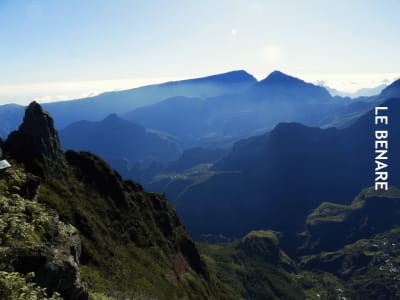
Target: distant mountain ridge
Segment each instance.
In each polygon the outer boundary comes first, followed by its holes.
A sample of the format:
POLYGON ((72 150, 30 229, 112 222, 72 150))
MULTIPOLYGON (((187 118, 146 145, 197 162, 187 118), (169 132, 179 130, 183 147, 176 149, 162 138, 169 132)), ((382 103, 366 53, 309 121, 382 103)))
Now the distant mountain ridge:
MULTIPOLYGON (((253 118, 252 112, 260 108, 247 105, 244 108, 241 104, 243 98, 241 95, 246 94, 250 97, 250 89, 256 99, 268 97, 268 90, 278 90, 282 83, 286 83, 309 92, 313 89, 314 99, 330 97, 323 87, 313 85, 278 71, 273 72, 263 80, 257 81, 254 77, 243 70, 239 70, 200 78, 151 85, 122 91, 108 92, 92 97, 44 104, 42 106, 55 117, 56 126, 59 130, 74 122, 83 120, 94 121, 100 121, 110 114, 115 113, 131 120, 130 112, 137 108, 151 105, 169 98, 180 97, 211 99, 206 102, 208 108, 210 102, 214 102, 214 109, 228 109, 225 102, 231 102, 232 106, 238 109, 236 118, 253 118), (232 95, 224 100, 218 97, 227 94, 232 95)), ((24 108, 19 105, 0 105, 0 136, 6 138, 7 134, 18 126, 22 119, 24 108)), ((304 98, 300 91, 292 88, 293 92, 290 97, 295 103, 299 97, 304 98)), ((326 118, 322 118, 318 124, 308 124, 317 126, 331 123, 326 118)), ((386 94, 383 98, 387 99, 390 86, 381 92, 386 94)), ((344 98, 332 97, 335 102, 343 102, 344 98)), ((360 101, 366 101, 370 98, 359 98, 360 101)), ((282 89, 283 94, 287 93, 288 89, 282 89)), ((290 111, 289 118, 280 121, 290 121, 290 111)), ((223 127, 230 128, 229 124, 223 127)), ((369 97, 372 99, 380 97, 369 97)), ((291 120, 302 122, 302 120, 291 120)), ((274 97, 279 101, 279 97, 274 97)), ((300 108, 291 108, 295 110, 300 108)))
POLYGON ((203 99, 197 99, 185 97, 179 97, 171 98, 155 104, 139 108, 121 116, 127 119, 136 122, 148 128, 164 131, 176 136, 184 141, 186 147, 201 146, 208 143, 230 141, 262 133, 273 128, 280 122, 298 122, 312 126, 321 126, 329 122, 336 112, 348 104, 344 101, 338 101, 323 88, 306 82, 278 71, 274 71, 262 81, 256 83, 240 94, 229 94, 203 99))
POLYGON ((60 138, 62 147, 66 150, 89 151, 101 156, 106 160, 115 168, 119 170, 123 170, 127 169, 133 164, 138 161, 148 161, 152 160, 161 161, 174 160, 180 155, 181 149, 177 142, 169 137, 150 132, 141 126, 120 118, 116 114, 112 114, 100 122, 80 121, 72 124, 60 131, 60 138))
POLYGON ((256 82, 256 78, 244 71, 240 70, 199 78, 155 84, 122 91, 108 92, 92 97, 74 100, 44 104, 45 109, 49 111, 54 117, 56 121, 56 126, 60 129, 73 122, 84 120, 97 121, 103 119, 111 113, 122 114, 139 107, 156 103, 168 98, 176 96, 197 97, 209 97, 229 93, 235 93, 243 91, 256 82))

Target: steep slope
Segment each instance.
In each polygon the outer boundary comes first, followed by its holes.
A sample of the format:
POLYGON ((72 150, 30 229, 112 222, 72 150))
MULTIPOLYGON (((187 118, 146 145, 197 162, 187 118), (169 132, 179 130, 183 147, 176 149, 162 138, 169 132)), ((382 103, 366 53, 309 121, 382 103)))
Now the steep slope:
MULTIPOLYGON (((76 227, 82 242, 80 260, 80 268, 83 281, 87 283, 93 297, 98 297, 99 293, 118 299, 146 295, 161 299, 231 299, 236 297, 216 279, 209 271, 172 207, 162 195, 143 191, 141 186, 131 181, 125 181, 102 160, 90 153, 69 151, 64 155, 61 151, 51 117, 35 102, 27 108, 23 123, 18 131, 12 133, 5 144, 6 156, 13 161, 13 165, 22 165, 30 172, 35 174, 35 179, 17 189, 11 181, 5 185, 26 196, 33 195, 40 207, 46 210, 50 207, 58 212, 61 221, 76 227)), ((45 287, 35 266, 26 265, 22 273, 37 272, 36 282, 45 287)), ((44 273, 45 280, 52 281, 51 273, 44 273)), ((63 285, 56 284, 56 291, 62 292, 63 285)), ((45 227, 42 232, 46 237, 49 233, 45 227)), ((36 223, 36 216, 31 216, 31 220, 36 223)), ((69 245, 60 240, 63 247, 69 245)), ((74 251, 78 257, 80 251, 74 251)), ((68 278, 67 283, 74 284, 68 278)), ((56 271, 64 275, 62 270, 56 271)))
MULTIPOLYGON (((374 111, 370 111, 349 128, 339 130, 334 128, 326 129, 312 128, 294 123, 279 124, 271 133, 239 142, 228 156, 215 165, 213 176, 202 182, 189 186, 184 186, 175 201, 180 216, 190 231, 197 237, 206 233, 223 234, 233 236, 240 236, 254 228, 267 228, 287 232, 295 232, 301 229, 309 212, 324 201, 339 201, 346 204, 357 195, 358 191, 374 182, 375 171, 374 156, 374 129, 383 128, 374 126, 374 111), (208 222, 202 222, 206 217, 208 222), (281 222, 284 215, 285 221, 281 222)), ((389 108, 390 155, 388 160, 390 177, 389 184, 400 185, 399 161, 395 157, 400 151, 400 115, 400 102, 397 98, 384 102, 389 108)))
POLYGON ((62 178, 66 173, 66 162, 59 143, 58 134, 54 127, 53 121, 49 114, 43 112, 41 107, 37 102, 32 102, 29 106, 25 113, 23 121, 18 130, 11 133, 5 143, 6 149, 10 152, 17 161, 23 161, 28 171, 43 177, 49 177, 53 176, 57 178, 62 178))
POLYGON ((304 256, 288 256, 283 250, 281 240, 285 235, 270 231, 253 231, 236 241, 212 244, 201 243, 200 248, 220 279, 235 289, 246 299, 372 299, 397 299, 400 294, 399 282, 400 264, 400 231, 398 215, 400 211, 400 191, 392 186, 388 191, 376 191, 371 187, 361 191, 351 204, 347 206, 333 203, 325 203, 311 213, 308 217, 306 226, 307 230, 302 234, 303 241, 306 236, 306 242, 299 248, 304 256))
POLYGON ((396 299, 400 296, 399 281, 399 274, 400 264, 399 255, 400 229, 399 225, 400 201, 400 191, 393 186, 387 191, 375 191, 372 186, 360 192, 351 205, 345 206, 332 203, 323 203, 308 216, 305 232, 300 235, 304 242, 299 249, 299 253, 304 255, 299 258, 299 267, 303 270, 308 270, 312 272, 328 272, 344 283, 344 296, 353 299, 396 299))
POLYGON ((122 114, 130 111, 138 107, 144 106, 156 103, 168 98, 176 96, 197 97, 204 98, 229 93, 239 93, 256 83, 256 79, 245 71, 234 71, 226 73, 199 78, 165 83, 146 86, 123 91, 109 92, 101 94, 97 96, 69 101, 44 104, 44 108, 50 112, 55 119, 57 128, 61 129, 74 122, 82 120, 97 121, 103 119, 111 113, 122 114))
POLYGON ((300 253, 314 253, 324 251, 333 251, 364 238, 368 238, 377 233, 388 231, 395 227, 400 226, 400 192, 397 188, 391 187, 387 192, 383 193, 370 188, 363 190, 353 201, 350 205, 341 205, 334 203, 324 202, 309 215, 306 222, 306 227, 302 235, 304 242, 300 247, 300 253))
POLYGON ((241 239, 233 242, 216 244, 200 244, 200 248, 223 282, 231 286, 240 293, 243 299, 306 299, 303 291, 295 278, 296 268, 293 262, 279 247, 279 241, 275 233, 270 231, 252 231, 241 239))
POLYGON ((0 299, 55 299, 71 299, 88 300, 87 290, 80 278, 79 263, 79 258, 81 254, 81 242, 76 228, 59 220, 59 216, 56 211, 52 210, 36 201, 39 187, 39 178, 25 172, 22 168, 15 166, 6 170, 0 171, 0 239, 1 248, 0 299))
POLYGON ((400 228, 398 227, 391 230, 373 236, 367 239, 361 239, 333 252, 323 252, 301 257, 300 260, 300 265, 302 269, 318 273, 325 272, 336 277, 338 282, 342 282, 342 286, 340 289, 342 296, 348 299, 365 299, 369 300, 380 299, 398 299, 400 295, 399 277, 400 263, 399 257, 400 251, 400 228))
POLYGON ((169 137, 150 132, 138 125, 128 121, 121 119, 116 115, 112 114, 100 122, 81 121, 70 125, 64 129, 60 131, 60 139, 63 149, 84 150, 97 154, 107 161, 113 167, 122 173, 130 168, 135 162, 149 160, 164 161, 176 159, 180 153, 180 148, 177 143, 169 137))

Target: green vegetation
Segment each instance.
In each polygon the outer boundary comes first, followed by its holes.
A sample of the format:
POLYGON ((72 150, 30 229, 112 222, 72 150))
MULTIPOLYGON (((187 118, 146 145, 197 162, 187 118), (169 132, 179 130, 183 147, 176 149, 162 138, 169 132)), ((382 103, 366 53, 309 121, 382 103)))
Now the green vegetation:
MULTIPOLYGON (((83 300, 94 299, 103 300, 136 299, 140 300, 263 299, 400 299, 400 191, 395 188, 380 194, 370 188, 363 190, 350 206, 324 202, 308 216, 304 232, 295 238, 294 232, 252 231, 239 240, 217 244, 199 244, 202 256, 182 225, 175 211, 163 195, 145 192, 141 186, 131 181, 125 181, 102 160, 90 153, 69 151, 64 155, 61 151, 51 118, 35 103, 28 108, 27 123, 6 142, 7 148, 14 155, 13 167, 0 172, 0 299, 70 299, 83 300), (292 259, 281 249, 281 244, 294 254, 292 259)), ((208 175, 218 178, 219 173, 212 171, 204 164, 205 169, 191 169, 193 177, 203 181, 208 175)), ((254 196, 250 188, 241 194, 246 199, 254 196)), ((218 220, 222 226, 230 218, 218 220)), ((232 196, 238 191, 231 190, 232 196)))
POLYGON ((326 252, 300 257, 300 268, 316 272, 329 272, 330 276, 336 277, 335 284, 331 284, 344 292, 345 296, 351 299, 398 299, 400 295, 400 228, 396 228, 385 233, 376 235, 369 239, 363 239, 332 252, 326 252))
POLYGON ((300 299, 377 299, 383 295, 395 299, 400 296, 400 227, 390 230, 394 223, 380 223, 371 216, 371 210, 376 211, 375 202, 386 208, 385 215, 397 213, 397 201, 400 197, 399 191, 394 188, 383 194, 366 189, 348 206, 329 203, 323 203, 309 215, 305 234, 309 243, 319 240, 319 247, 324 246, 318 234, 325 234, 346 226, 349 236, 356 234, 354 242, 343 241, 343 246, 333 251, 317 251, 313 248, 299 248, 309 253, 295 260, 289 257, 280 247, 280 233, 260 230, 250 232, 240 240, 217 244, 199 244, 203 257, 199 256, 196 247, 190 239, 172 207, 162 195, 144 192, 140 186, 132 182, 125 182, 100 159, 87 153, 68 152, 67 157, 70 177, 64 179, 46 178, 34 194, 27 189, 36 178, 17 165, 1 173, 0 180, 0 299, 63 299, 56 291, 43 288, 37 281, 35 272, 21 272, 18 268, 18 263, 23 255, 35 253, 35 249, 63 249, 76 230, 70 223, 79 228, 82 245, 82 250, 80 271, 82 280, 87 283, 92 300, 136 299, 141 300, 180 299, 300 299), (375 234, 371 229, 373 225, 384 233, 375 234), (49 206, 60 214, 60 222, 49 206), (59 246, 51 246, 56 240, 59 246), (367 238, 358 238, 363 233, 367 238), (366 223, 364 216, 370 216, 366 223))
POLYGON ((306 223, 305 231, 299 234, 303 241, 299 249, 299 254, 316 253, 323 251, 333 251, 345 246, 346 244, 353 243, 358 240, 369 237, 375 234, 387 231, 396 226, 400 226, 400 220, 398 216, 400 213, 400 191, 394 187, 390 187, 388 191, 376 191, 372 187, 363 190, 353 201, 350 205, 344 205, 327 202, 323 203, 308 216, 306 223))
POLYGON ((62 299, 56 292, 52 297, 47 297, 46 290, 38 286, 32 281, 34 277, 34 273, 29 273, 24 276, 19 273, 15 272, 8 272, 0 271, 0 299, 5 300, 47 300, 60 300, 62 299))
POLYGON ((201 248, 209 264, 223 282, 229 285, 246 299, 397 299, 400 295, 400 229, 398 223, 400 191, 392 186, 387 193, 377 192, 370 188, 363 190, 349 206, 331 203, 323 203, 308 216, 306 227, 306 231, 302 233, 303 242, 298 251, 307 255, 291 260, 279 247, 279 236, 273 231, 252 231, 239 241, 216 244, 201 244, 201 248))
POLYGON ((216 174, 233 173, 236 172, 217 172, 213 170, 213 164, 207 163, 203 163, 195 166, 178 173, 177 172, 167 173, 160 175, 156 176, 150 181, 149 185, 152 190, 163 191, 167 195, 169 199, 176 200, 189 189, 194 186, 206 181, 216 174))
POLYGON ((132 182, 125 182, 100 159, 87 153, 68 152, 66 157, 71 166, 70 171, 71 175, 63 181, 55 178, 48 179, 42 184, 38 198, 39 202, 45 203, 58 211, 63 221, 73 224, 79 229, 82 242, 81 270, 83 280, 89 284, 89 290, 113 297, 128 297, 133 294, 141 294, 150 295, 158 299, 233 299, 230 291, 211 274, 200 257, 195 246, 181 224, 172 206, 161 195, 144 192, 140 186, 132 182))
POLYGON ((255 231, 250 233, 240 240, 231 243, 211 244, 200 244, 200 249, 204 254, 208 263, 215 271, 223 282, 231 286, 244 299, 304 299, 304 294, 299 283, 297 282, 295 277, 296 271, 294 264, 286 254, 279 249, 279 241, 275 233, 271 231, 255 231))
MULTIPOLYGON (((81 271, 82 280, 88 284, 93 299, 235 299, 233 292, 219 281, 208 269, 198 254, 195 246, 180 223, 174 210, 161 195, 145 193, 140 186, 130 182, 125 183, 99 159, 87 154, 78 157, 86 161, 86 168, 92 168, 90 175, 77 166, 70 169, 70 176, 63 181, 53 177, 45 180, 32 200, 21 197, 24 187, 33 176, 18 167, 13 167, 2 173, 0 180, 0 239, 1 245, 0 252, 1 279, 1 292, 5 299, 36 299, 29 297, 43 294, 45 290, 32 282, 33 275, 26 276, 15 271, 9 262, 19 248, 25 253, 48 244, 54 239, 48 236, 58 226, 57 239, 62 241, 68 238, 72 231, 68 226, 58 220, 48 207, 55 208, 63 222, 75 224, 80 230, 80 236, 82 240, 81 271), (107 182, 96 182, 92 176, 99 176, 107 182)), ((59 297, 54 293, 54 300, 59 297)), ((48 299, 40 296, 37 299, 48 299)))
MULTIPOLYGON (((26 199, 19 194, 32 176, 26 173, 20 167, 13 167, 1 173, 0 178, 0 299, 20 300, 49 299, 55 300, 61 298, 58 293, 46 292, 46 289, 39 287, 35 281, 36 274, 33 272, 25 273, 24 269, 26 269, 30 263, 34 265, 36 261, 40 261, 40 253, 45 250, 51 255, 55 249, 60 250, 56 244, 63 243, 69 239, 69 235, 74 230, 71 225, 66 225, 58 221, 56 215, 50 213, 44 205, 32 200, 26 199), (25 261, 23 257, 29 257, 29 261, 25 261), (56 235, 57 242, 54 240, 56 235)), ((49 258, 49 261, 54 261, 58 258, 49 258)))

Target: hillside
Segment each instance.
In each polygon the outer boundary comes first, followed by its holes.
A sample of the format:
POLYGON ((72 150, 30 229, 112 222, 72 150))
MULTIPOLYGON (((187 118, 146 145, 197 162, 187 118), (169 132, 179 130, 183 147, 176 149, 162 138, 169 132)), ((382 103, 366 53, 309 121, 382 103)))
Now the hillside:
POLYGON ((373 188, 365 189, 354 199, 350 205, 341 205, 336 203, 324 202, 314 210, 308 217, 306 223, 305 231, 301 235, 305 242, 299 247, 300 253, 314 253, 324 251, 334 251, 348 244, 353 243, 360 239, 367 238, 377 233, 382 233, 400 225, 400 221, 399 217, 400 213, 400 191, 394 187, 390 187, 386 193, 382 193, 374 190, 373 188))
MULTIPOLYGON (((1 292, 16 293, 21 289, 33 288, 32 281, 38 284, 34 292, 43 293, 42 288, 47 288, 49 298, 52 292, 58 292, 66 299, 88 299, 88 292, 95 299, 102 299, 100 295, 107 295, 113 299, 144 296, 160 299, 231 299, 235 298, 230 290, 217 280, 200 256, 196 247, 188 235, 172 207, 162 195, 145 192, 140 185, 130 181, 125 181, 101 159, 87 152, 62 152, 52 118, 36 103, 31 103, 26 111, 24 120, 19 129, 11 134, 4 144, 6 157, 14 165, 0 174, 2 208, 1 223, 8 222, 13 226, 3 233, 2 248, 7 255, 12 255, 12 260, 3 259, 5 273, 1 273, 0 280, 6 284, 15 277, 21 287, 1 288, 1 292), (18 207, 12 209, 11 202, 18 207)), ((21 296, 11 299, 27 299, 21 296)))
POLYGON ((400 250, 400 229, 398 222, 398 215, 400 211, 400 191, 393 187, 387 192, 376 192, 372 187, 363 190, 353 201, 351 206, 345 206, 334 203, 324 203, 312 212, 307 218, 306 231, 299 236, 304 243, 295 245, 302 256, 287 256, 287 245, 283 245, 284 233, 263 230, 253 231, 234 241, 215 243, 201 243, 200 248, 205 255, 209 265, 214 269, 221 280, 232 287, 245 299, 327 299, 331 300, 342 299, 396 299, 400 296, 399 279, 400 261, 398 257, 400 250))

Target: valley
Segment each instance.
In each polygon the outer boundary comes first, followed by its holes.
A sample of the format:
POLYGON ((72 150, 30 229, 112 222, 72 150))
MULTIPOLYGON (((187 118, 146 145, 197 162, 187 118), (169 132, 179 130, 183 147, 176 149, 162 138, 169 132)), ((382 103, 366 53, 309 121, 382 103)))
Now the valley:
MULTIPOLYGON (((279 72, 274 73, 238 94, 226 94, 204 99, 177 97, 139 108, 129 115, 111 112, 105 119, 73 122, 58 132, 50 114, 34 101, 26 108, 22 124, 0 143, 2 156, 11 162, 11 167, 0 173, 0 183, 3 211, 0 220, 7 230, 3 234, 4 255, 1 284, 8 287, 10 277, 17 278, 21 288, 29 285, 30 293, 49 299, 125 299, 148 296, 157 299, 338 299, 375 299, 382 295, 394 300, 399 294, 397 248, 399 241, 400 187, 399 161, 380 154, 389 173, 387 190, 375 190, 376 130, 376 103, 387 108, 385 115, 390 121, 382 124, 391 135, 380 133, 378 142, 390 139, 390 153, 400 153, 399 124, 400 101, 395 98, 383 98, 388 91, 397 89, 397 82, 387 87, 381 94, 362 101, 334 98, 321 88, 279 72), (73 268, 72 277, 64 278, 65 268, 73 268), (77 247, 72 253, 62 247, 70 243, 77 247), (12 199, 18 199, 20 210, 12 209, 12 199), (49 280, 55 267, 62 276, 49 280), (64 264, 72 257, 75 263, 73 267, 64 264), (341 126, 331 128, 332 122, 341 126), (49 229, 57 224, 55 232, 49 229), (63 257, 55 255, 61 250, 63 257)), ((14 296, 14 288, 1 288, 2 293, 14 296)))

